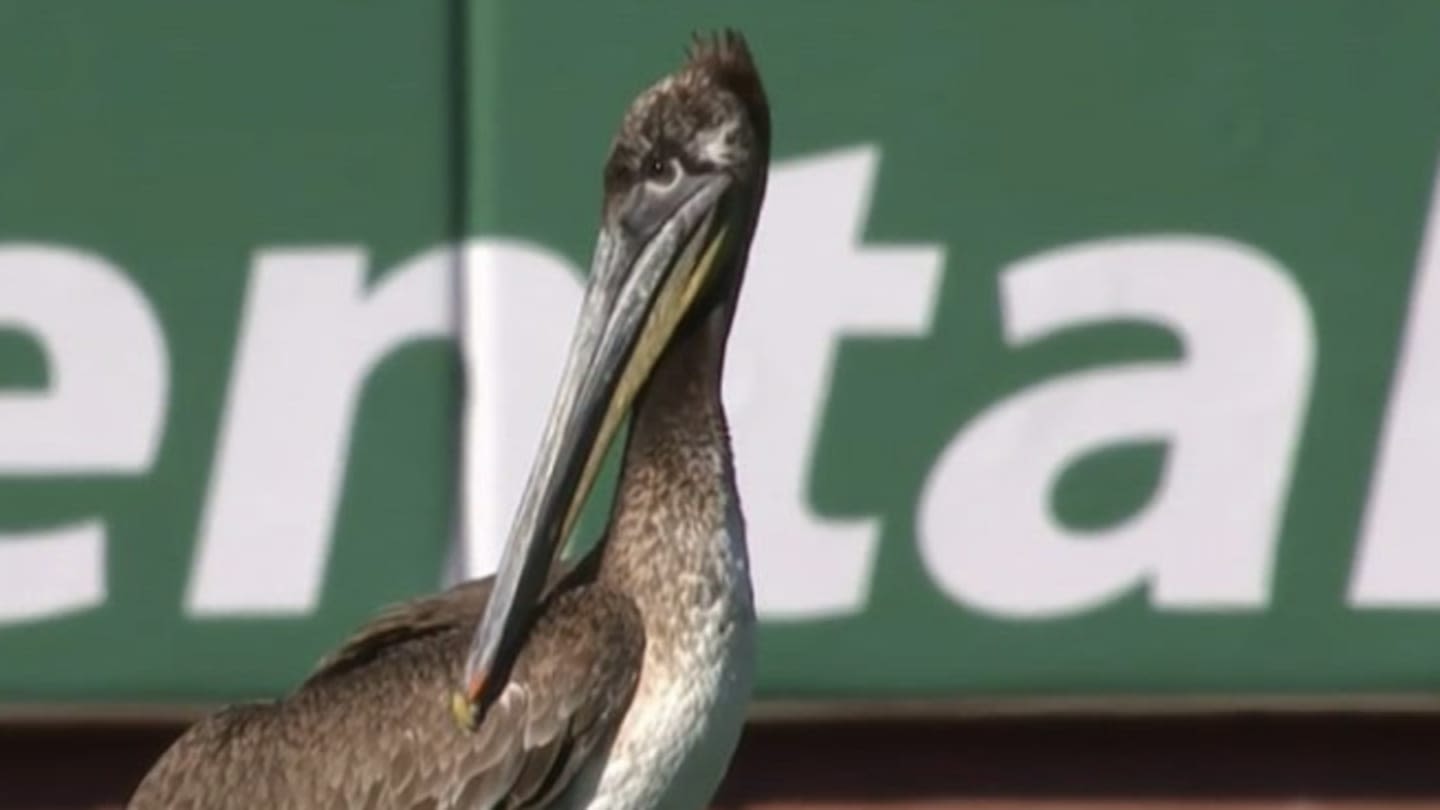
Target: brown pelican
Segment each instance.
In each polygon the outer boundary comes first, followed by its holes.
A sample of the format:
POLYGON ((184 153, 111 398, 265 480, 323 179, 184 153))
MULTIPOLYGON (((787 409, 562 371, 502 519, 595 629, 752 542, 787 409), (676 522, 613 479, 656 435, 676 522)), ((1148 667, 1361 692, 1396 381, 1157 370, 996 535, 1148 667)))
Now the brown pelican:
POLYGON ((747 46, 737 33, 696 40, 681 68, 639 95, 625 115, 604 168, 602 221, 586 297, 551 414, 497 575, 390 608, 359 630, 294 692, 282 700, 231 707, 194 725, 167 751, 137 789, 130 808, 377 808, 701 808, 710 800, 736 745, 750 691, 755 626, 744 534, 720 392, 725 345, 765 187, 770 137, 769 107, 747 46), (619 479, 605 536, 575 564, 554 565, 609 446, 626 415, 630 419, 619 479))

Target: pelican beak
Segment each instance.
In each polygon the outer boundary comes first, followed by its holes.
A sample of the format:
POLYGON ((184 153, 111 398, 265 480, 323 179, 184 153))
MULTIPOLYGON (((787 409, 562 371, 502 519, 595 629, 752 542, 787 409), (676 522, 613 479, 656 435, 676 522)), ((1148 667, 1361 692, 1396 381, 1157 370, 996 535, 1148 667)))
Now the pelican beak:
POLYGON ((644 184, 632 189, 608 211, 596 245, 586 294, 559 387, 502 556, 485 614, 477 626, 466 659, 462 690, 451 703, 460 725, 473 730, 504 683, 528 631, 552 568, 594 483, 597 470, 631 404, 675 330, 711 278, 734 231, 725 203, 733 179, 723 172, 678 176, 666 189, 654 189, 644 184))

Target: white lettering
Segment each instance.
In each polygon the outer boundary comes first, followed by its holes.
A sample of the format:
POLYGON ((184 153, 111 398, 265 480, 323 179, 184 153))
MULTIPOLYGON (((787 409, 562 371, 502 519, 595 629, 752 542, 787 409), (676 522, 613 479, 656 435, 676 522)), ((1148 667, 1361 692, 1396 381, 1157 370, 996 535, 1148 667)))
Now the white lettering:
POLYGON ((462 320, 462 354, 469 386, 464 406, 464 466, 461 498, 465 543, 462 571, 467 578, 486 576, 496 569, 559 379, 570 334, 578 314, 583 291, 581 275, 563 256, 529 243, 510 240, 487 240, 470 244, 466 252, 465 314, 462 320))
POLYGON ((1349 602, 1356 607, 1407 608, 1440 606, 1440 466, 1440 173, 1436 176, 1405 327, 1395 371, 1371 489, 1349 585, 1349 602))
POLYGON ((1177 363, 1143 362, 1079 372, 1033 385, 979 414, 945 449, 924 488, 917 521, 921 554, 931 576, 948 595, 980 610, 1011 617, 1055 617, 1093 608, 1148 582, 1153 603, 1161 609, 1251 609, 1263 607, 1268 597, 1275 542, 1313 364, 1313 328, 1302 292, 1279 264, 1245 246, 1218 239, 1177 236, 1119 239, 1068 247, 1024 260, 1002 273, 1001 296, 1007 340, 1017 348, 1067 329, 1121 319, 1156 323, 1178 334, 1185 358, 1177 363), (1158 490, 1147 505, 1119 525, 1084 535, 1059 525, 1050 512, 1048 493, 1061 470, 1088 452, 1122 441, 1165 441, 1168 453, 1158 490))
POLYGON ((452 265, 432 253, 395 270, 367 289, 364 255, 356 249, 270 250, 259 255, 253 272, 219 446, 213 462, 211 488, 202 518, 201 535, 185 599, 187 612, 197 616, 305 614, 314 609, 320 593, 344 477, 356 407, 366 379, 383 358, 411 341, 448 336, 453 324, 449 271, 452 265))
MULTIPOLYGON (((168 386, 168 362, 162 330, 145 296, 122 271, 97 256, 61 247, 13 244, 0 247, 0 329, 14 329, 34 337, 44 352, 49 382, 45 390, 6 392, 0 399, 0 475, 136 474, 150 468, 163 432, 168 386)), ((89 518, 66 526, 0 534, 0 624, 49 618, 95 607, 105 600, 106 529, 102 521, 89 518)))
POLYGON ((943 250, 929 245, 875 246, 862 243, 880 150, 867 146, 782 164, 773 172, 741 295, 724 382, 724 395, 732 423, 738 482, 750 532, 758 611, 768 620, 805 619, 848 614, 864 609, 881 529, 877 517, 831 518, 814 513, 807 490, 830 388, 838 343, 846 337, 916 337, 930 329, 943 263, 943 250))

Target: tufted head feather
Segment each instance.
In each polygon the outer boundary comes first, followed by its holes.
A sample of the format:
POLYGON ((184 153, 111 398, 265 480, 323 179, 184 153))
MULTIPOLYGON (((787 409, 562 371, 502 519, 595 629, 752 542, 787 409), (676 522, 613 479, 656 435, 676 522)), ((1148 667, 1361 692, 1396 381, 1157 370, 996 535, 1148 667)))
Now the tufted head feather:
POLYGON ((697 33, 692 38, 685 69, 707 76, 713 83, 729 91, 741 102, 760 138, 768 144, 770 123, 768 104, 758 71, 744 37, 734 29, 725 29, 707 37, 697 33))

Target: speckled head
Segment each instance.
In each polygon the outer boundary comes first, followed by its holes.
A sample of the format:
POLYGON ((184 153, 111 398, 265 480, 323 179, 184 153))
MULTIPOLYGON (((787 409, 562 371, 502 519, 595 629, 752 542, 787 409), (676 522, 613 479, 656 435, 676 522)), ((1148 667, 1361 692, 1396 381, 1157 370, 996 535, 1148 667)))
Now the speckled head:
POLYGON ((695 35, 683 66, 642 92, 628 108, 613 142, 604 173, 605 219, 620 215, 632 196, 646 188, 663 189, 679 177, 724 172, 755 199, 749 201, 757 214, 770 152, 771 123, 768 102, 756 65, 744 38, 735 31, 727 30, 710 36, 695 35))

